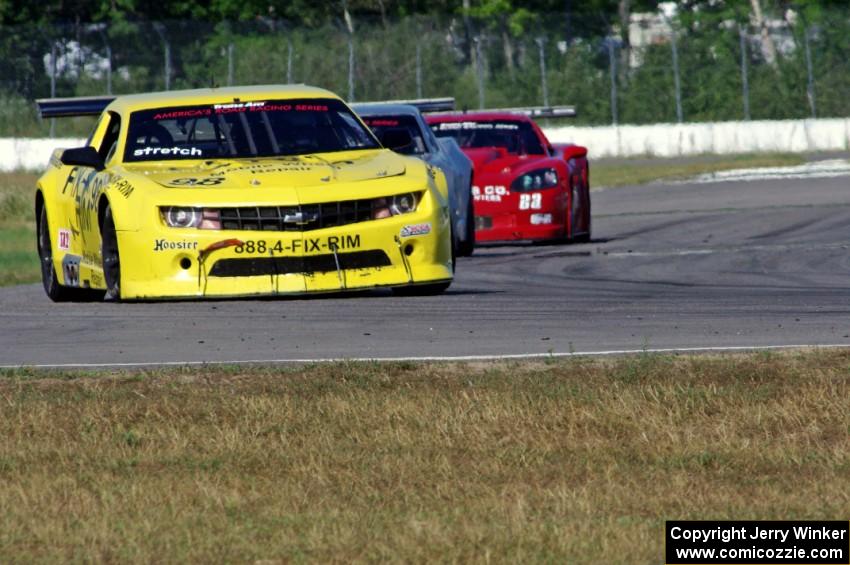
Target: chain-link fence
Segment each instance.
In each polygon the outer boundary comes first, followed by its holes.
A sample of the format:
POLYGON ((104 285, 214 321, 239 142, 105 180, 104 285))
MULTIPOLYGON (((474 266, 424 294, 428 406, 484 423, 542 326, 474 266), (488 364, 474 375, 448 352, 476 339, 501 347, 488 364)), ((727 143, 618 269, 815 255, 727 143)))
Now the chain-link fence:
POLYGON ((767 34, 771 49, 766 49, 765 36, 750 26, 729 22, 710 27, 671 21, 660 15, 636 15, 625 43, 612 27, 595 22, 570 22, 600 32, 571 38, 561 16, 538 15, 523 31, 513 30, 500 19, 485 20, 459 17, 411 18, 393 22, 355 21, 351 27, 341 22, 318 28, 295 28, 282 21, 266 20, 212 24, 192 21, 140 22, 0 27, 0 136, 80 135, 86 132, 91 120, 38 121, 31 101, 40 97, 114 94, 211 86, 301 82, 327 88, 353 101, 424 97, 454 96, 461 108, 572 104, 579 110, 578 124, 650 123, 849 116, 848 85, 850 81, 850 11, 825 16, 820 22, 784 21, 767 34))

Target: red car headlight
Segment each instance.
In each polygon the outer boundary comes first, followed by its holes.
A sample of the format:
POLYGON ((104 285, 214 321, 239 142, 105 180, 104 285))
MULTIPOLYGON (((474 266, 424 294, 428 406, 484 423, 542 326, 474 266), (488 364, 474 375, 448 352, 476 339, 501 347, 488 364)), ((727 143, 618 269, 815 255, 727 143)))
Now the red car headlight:
POLYGON ((511 185, 511 190, 519 192, 556 187, 559 183, 559 179, 557 171, 553 168, 541 168, 526 173, 516 178, 511 185))

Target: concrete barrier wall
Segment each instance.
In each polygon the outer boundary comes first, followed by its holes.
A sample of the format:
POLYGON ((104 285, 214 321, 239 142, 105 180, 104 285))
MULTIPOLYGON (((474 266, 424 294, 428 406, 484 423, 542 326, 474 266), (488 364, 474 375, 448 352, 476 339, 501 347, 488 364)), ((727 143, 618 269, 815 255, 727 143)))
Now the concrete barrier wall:
MULTIPOLYGON (((680 124, 660 124, 640 126, 574 127, 545 128, 545 132, 553 143, 576 143, 588 147, 590 158, 650 156, 661 157, 675 157, 702 154, 728 154, 782 152, 798 153, 848 150, 850 146, 850 119, 820 119, 812 120, 759 121, 680 124)), ((43 170, 53 149, 59 147, 68 148, 82 145, 85 140, 69 138, 46 139, 0 138, 0 172, 22 169, 43 170)))
POLYGON ((819 119, 815 120, 796 120, 647 125, 643 126, 573 127, 547 128, 545 132, 552 143, 576 143, 588 147, 590 158, 647 156, 664 157, 674 157, 703 154, 727 154, 784 152, 799 153, 847 150, 850 145, 850 119, 819 119))
POLYGON ((0 171, 6 172, 23 169, 27 170, 40 171, 45 169, 52 153, 55 148, 65 148, 78 147, 85 144, 85 139, 63 138, 0 138, 0 171))

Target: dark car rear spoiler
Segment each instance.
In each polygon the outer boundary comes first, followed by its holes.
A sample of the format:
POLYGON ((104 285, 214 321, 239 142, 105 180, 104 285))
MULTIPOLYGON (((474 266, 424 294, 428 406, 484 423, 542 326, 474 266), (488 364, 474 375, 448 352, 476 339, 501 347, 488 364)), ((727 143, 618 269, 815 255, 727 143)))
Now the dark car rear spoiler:
POLYGON ((356 106, 383 105, 408 105, 416 107, 422 113, 449 112, 454 111, 455 107, 455 99, 452 97, 445 97, 443 98, 422 99, 400 100, 374 101, 366 102, 357 102, 352 105, 356 106))
MULTIPOLYGON (((501 113, 512 113, 525 115, 534 118, 569 118, 577 116, 577 112, 574 106, 542 106, 540 107, 523 107, 501 108, 489 108, 477 110, 472 110, 464 109, 461 113, 474 112, 501 113)), ((436 113, 447 114, 455 114, 459 112, 451 111, 439 111, 436 113)))
POLYGON ((90 97, 52 98, 35 100, 39 114, 43 118, 84 116, 99 115, 116 97, 114 96, 94 96, 90 97))

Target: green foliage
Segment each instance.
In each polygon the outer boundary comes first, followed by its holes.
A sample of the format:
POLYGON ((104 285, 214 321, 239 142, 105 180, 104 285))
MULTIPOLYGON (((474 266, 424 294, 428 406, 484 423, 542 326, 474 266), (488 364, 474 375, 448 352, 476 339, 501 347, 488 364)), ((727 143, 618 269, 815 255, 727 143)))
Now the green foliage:
MULTIPOLYGON (((56 96, 97 95, 107 92, 107 45, 111 50, 111 91, 115 94, 217 85, 304 82, 349 95, 349 40, 354 48, 354 99, 360 101, 431 96, 454 96, 462 108, 478 108, 480 81, 487 107, 543 104, 543 82, 537 39, 543 39, 548 99, 553 104, 575 104, 579 110, 578 124, 604 124, 612 122, 612 89, 608 47, 618 43, 618 0, 571 3, 568 12, 560 1, 475 0, 465 13, 459 1, 436 2, 352 0, 346 4, 355 21, 351 38, 342 22, 342 2, 220 1, 203 5, 187 0, 165 4, 156 16, 169 19, 151 23, 151 6, 138 0, 67 2, 35 13, 27 3, 0 0, 0 114, 0 135, 47 135, 50 125, 36 119, 31 100, 51 95, 50 56, 57 53, 56 96), (44 23, 67 18, 72 7, 80 17, 80 24, 44 23), (480 36, 481 65, 472 41, 480 36), (109 23, 96 25, 81 22, 101 20, 109 23)), ((758 30, 751 26, 750 0, 688 0, 679 3, 676 30, 684 121, 742 120, 744 112, 739 25, 744 29, 751 115, 754 120, 810 117, 805 50, 805 29, 810 39, 817 117, 850 115, 850 101, 843 94, 850 85, 850 18, 840 2, 829 0, 761 0, 766 17, 778 18, 793 7, 775 66, 764 61, 758 30)), ((638 124, 676 121, 677 117, 671 42, 660 36, 627 51, 615 47, 617 122, 638 124)), ((55 125, 57 135, 84 136, 90 125, 63 120, 55 125)), ((632 11, 657 9, 655 0, 631 1, 632 11)))
POLYGON ((39 280, 40 274, 40 266, 36 249, 34 227, 19 224, 13 227, 0 223, 0 287, 34 282, 39 280))

